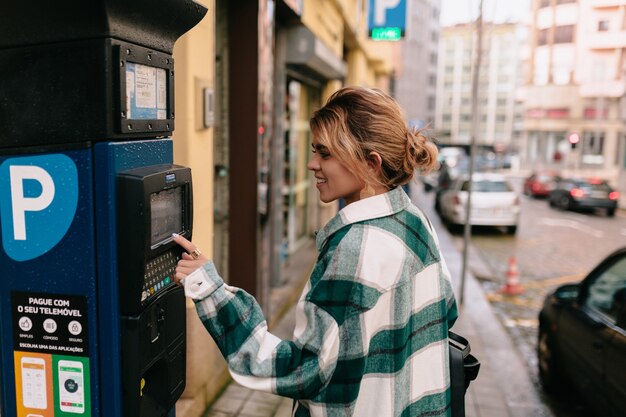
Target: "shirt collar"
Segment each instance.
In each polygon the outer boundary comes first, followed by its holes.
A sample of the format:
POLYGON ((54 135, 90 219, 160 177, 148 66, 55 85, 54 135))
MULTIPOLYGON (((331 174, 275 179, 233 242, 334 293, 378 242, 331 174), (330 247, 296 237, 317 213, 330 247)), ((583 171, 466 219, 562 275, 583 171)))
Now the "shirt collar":
POLYGON ((407 208, 411 203, 410 199, 401 187, 397 187, 387 192, 359 200, 348 205, 338 212, 316 235, 316 245, 319 251, 328 238, 345 226, 367 220, 388 216, 399 212, 407 208))

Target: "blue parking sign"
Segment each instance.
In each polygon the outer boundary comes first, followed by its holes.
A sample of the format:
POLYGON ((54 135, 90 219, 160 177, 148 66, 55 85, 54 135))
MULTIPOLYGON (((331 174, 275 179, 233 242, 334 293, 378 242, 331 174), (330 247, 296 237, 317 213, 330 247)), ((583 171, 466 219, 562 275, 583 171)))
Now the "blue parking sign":
POLYGON ((67 232, 74 218, 78 200, 78 177, 76 165, 72 159, 62 154, 42 155, 9 158, 0 164, 0 221, 3 248, 7 255, 15 261, 27 261, 41 256, 59 243, 67 232))
POLYGON ((404 35, 406 27, 406 11, 407 7, 406 0, 369 0, 369 7, 368 30, 369 35, 374 39, 397 40, 404 35), (392 32, 397 35, 398 39, 393 38, 388 34, 392 32), (376 36, 377 33, 382 34, 382 38, 376 36))

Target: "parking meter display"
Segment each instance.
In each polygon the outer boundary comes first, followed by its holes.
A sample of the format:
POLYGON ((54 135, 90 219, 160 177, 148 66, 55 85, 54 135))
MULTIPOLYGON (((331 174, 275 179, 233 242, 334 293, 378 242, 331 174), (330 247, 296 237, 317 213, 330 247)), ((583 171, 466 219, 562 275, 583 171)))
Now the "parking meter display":
POLYGON ((191 175, 190 168, 169 164, 162 164, 123 171, 118 174, 118 235, 123 238, 119 239, 120 275, 120 306, 123 314, 138 314, 161 295, 174 287, 174 276, 176 265, 181 256, 182 250, 173 240, 172 234, 176 233, 190 239, 192 228, 192 213, 193 209, 191 175))
POLYGON ((45 361, 41 358, 31 357, 21 357, 21 368, 22 390, 23 406, 26 408, 43 410, 47 409, 47 398, 46 375, 45 361))
POLYGON ((64 360, 59 360, 58 365, 59 403, 60 410, 69 413, 83 414, 85 411, 84 373, 83 365, 80 361, 64 360))
POLYGON ((172 233, 179 233, 183 230, 182 207, 182 187, 176 187, 155 193, 152 193, 150 197, 151 219, 151 245, 152 247, 171 239, 172 233))

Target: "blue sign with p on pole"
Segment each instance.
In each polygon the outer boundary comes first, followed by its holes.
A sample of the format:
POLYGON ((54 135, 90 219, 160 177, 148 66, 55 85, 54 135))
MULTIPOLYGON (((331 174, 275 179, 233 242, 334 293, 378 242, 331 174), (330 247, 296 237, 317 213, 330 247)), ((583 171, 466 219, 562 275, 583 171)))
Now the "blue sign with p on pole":
POLYGON ((406 25, 407 4, 406 0, 369 0, 368 33, 371 39, 376 40, 383 40, 394 41, 399 40, 405 35, 406 25))

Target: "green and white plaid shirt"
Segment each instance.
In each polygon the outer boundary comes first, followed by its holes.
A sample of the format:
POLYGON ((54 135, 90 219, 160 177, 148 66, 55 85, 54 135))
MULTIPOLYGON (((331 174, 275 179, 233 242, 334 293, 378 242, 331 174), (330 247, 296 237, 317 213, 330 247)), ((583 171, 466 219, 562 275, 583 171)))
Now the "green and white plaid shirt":
POLYGON ((243 386, 297 399, 294 416, 345 417, 446 416, 450 414, 449 374, 447 332, 458 315, 448 270, 438 248, 438 241, 424 215, 414 205, 399 186, 392 191, 355 202, 342 209, 317 235, 318 259, 297 306, 296 326, 291 340, 282 340, 268 332, 266 321, 254 298, 242 290, 224 284, 211 262, 188 276, 184 282, 186 294, 195 300, 200 318, 226 358, 232 377, 243 386))

